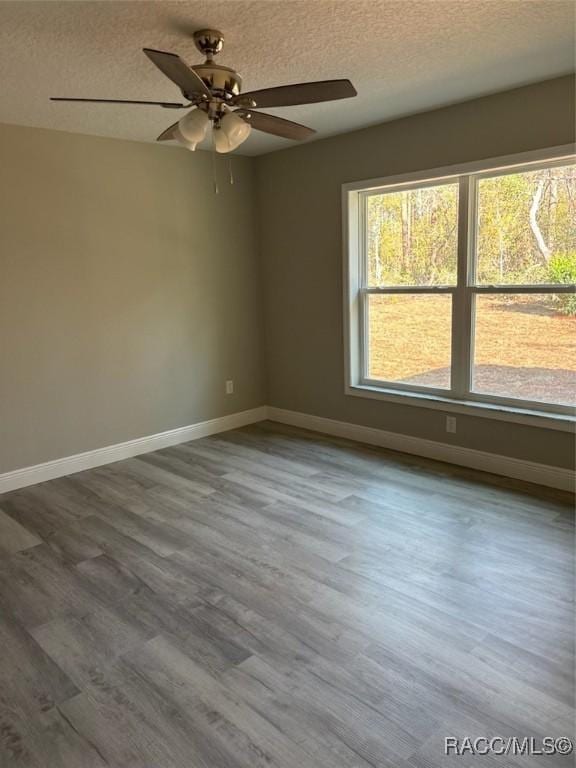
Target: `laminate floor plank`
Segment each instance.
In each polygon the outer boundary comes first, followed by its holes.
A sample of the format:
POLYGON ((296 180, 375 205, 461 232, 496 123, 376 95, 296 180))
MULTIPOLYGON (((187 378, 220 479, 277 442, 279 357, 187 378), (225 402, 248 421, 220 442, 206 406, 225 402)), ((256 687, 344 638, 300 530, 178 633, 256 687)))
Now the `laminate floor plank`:
POLYGON ((251 447, 247 442, 243 434, 238 444, 234 439, 237 432, 229 432, 210 437, 206 442, 210 447, 215 447, 218 451, 227 453, 238 458, 251 461, 260 467, 265 466, 275 471, 281 471, 304 478, 311 477, 319 474, 319 468, 304 462, 299 462, 292 459, 283 459, 278 456, 272 456, 266 451, 260 450, 256 447, 251 447))
POLYGON ((198 585, 188 577, 182 568, 172 561, 159 555, 144 545, 125 535, 96 516, 85 519, 84 525, 86 532, 98 545, 109 558, 128 568, 128 571, 159 595, 165 595, 167 599, 177 599, 181 602, 186 603, 198 593, 199 589, 198 585))
MULTIPOLYGON (((574 500, 559 492, 293 428, 265 422, 0 495, 0 768, 449 768, 456 760, 444 756, 444 737, 574 737, 574 500)), ((491 755, 472 759, 497 768, 550 768, 572 765, 572 756, 491 755)))
POLYGON ((98 555, 102 553, 77 526, 78 518, 65 518, 58 512, 38 499, 29 499, 13 497, 3 499, 3 509, 15 522, 23 526, 35 535, 36 543, 45 543, 60 557, 75 563, 98 555))
MULTIPOLYGON (((92 668, 90 681, 85 684, 81 693, 63 703, 59 709, 76 731, 98 750, 107 765, 135 768, 211 768, 221 763, 212 759, 217 752, 207 740, 200 744, 189 718, 183 713, 179 713, 172 703, 140 674, 134 672, 121 660, 102 669, 92 668)), ((223 768, 239 768, 239 764, 229 761, 223 768)))
POLYGON ((233 676, 238 681, 241 672, 251 677, 274 694, 285 708, 299 711, 306 726, 302 725, 293 732, 293 738, 298 738, 298 733, 309 731, 307 741, 314 740, 314 735, 324 732, 332 733, 335 741, 347 746, 360 763, 384 768, 391 764, 396 764, 413 753, 419 745, 408 728, 398 724, 384 714, 357 697, 349 690, 344 690, 334 685, 331 679, 325 679, 315 673, 313 667, 309 666, 304 669, 294 669, 289 672, 281 671, 255 655, 224 676, 224 682, 233 676))
POLYGON ((331 614, 318 610, 308 604, 307 599, 291 593, 285 588, 281 591, 277 588, 281 581, 275 578, 276 588, 264 575, 256 582, 247 568, 241 573, 235 568, 230 568, 223 559, 216 559, 200 551, 175 554, 171 559, 176 560, 197 583, 203 584, 205 592, 216 591, 232 598, 270 621, 275 622, 282 631, 295 633, 307 645, 317 652, 336 660, 344 661, 367 645, 368 639, 354 628, 335 622, 331 614))
POLYGON ((26 717, 31 717, 50 710, 59 703, 79 692, 72 680, 52 658, 47 654, 30 634, 12 617, 4 609, 0 623, 0 677, 2 684, 0 691, 0 705, 4 708, 14 709, 26 717))
POLYGON ((133 599, 141 590, 147 589, 147 585, 124 563, 103 553, 97 556, 75 564, 75 570, 80 575, 83 586, 95 596, 96 600, 113 603, 133 599))
POLYGON ((59 768, 106 768, 108 764, 95 746, 91 743, 75 729, 57 707, 39 715, 28 717, 24 717, 14 710, 0 708, 1 727, 0 748, 0 765, 24 765, 36 768, 51 768, 55 765, 59 768))
POLYGON ((251 509, 245 502, 230 501, 227 495, 218 492, 187 510, 171 523, 174 527, 187 532, 197 538, 216 537, 226 546, 238 547, 242 545, 250 547, 256 544, 262 547, 284 552, 296 558, 317 555, 327 559, 338 560, 351 552, 349 542, 341 543, 323 539, 317 535, 296 529, 288 524, 287 519, 279 521, 270 514, 273 505, 258 509, 251 509), (280 549, 278 539, 282 540, 280 549))
POLYGON ((11 554, 40 544, 41 540, 21 524, 13 519, 0 508, 0 552, 11 554))
POLYGON ((22 551, 0 563, 0 606, 4 605, 24 627, 31 628, 65 615, 83 615, 86 611, 92 596, 83 586, 77 574, 63 562, 47 544, 43 543, 32 548, 22 551))
POLYGON ((81 617, 69 617, 53 620, 34 629, 30 632, 45 652, 81 690, 101 672, 131 648, 140 646, 155 635, 142 626, 137 627, 118 613, 98 608, 81 617))
POLYGON ((284 766, 288 768, 300 768, 305 765, 315 768, 328 768, 331 764, 326 760, 310 759, 300 746, 230 691, 223 682, 218 680, 163 637, 158 637, 151 641, 135 655, 132 663, 137 670, 161 689, 169 700, 187 712, 192 719, 202 718, 217 744, 223 736, 225 742, 240 758, 241 764, 248 766, 284 766))

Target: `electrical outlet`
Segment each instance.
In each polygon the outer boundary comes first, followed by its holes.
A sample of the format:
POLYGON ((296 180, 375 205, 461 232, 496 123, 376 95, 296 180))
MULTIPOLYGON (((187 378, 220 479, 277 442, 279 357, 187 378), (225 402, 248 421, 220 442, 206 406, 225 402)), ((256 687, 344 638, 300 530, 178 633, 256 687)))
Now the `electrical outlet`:
POLYGON ((225 384, 225 390, 227 395, 230 395, 234 393, 234 384, 233 380, 227 380, 225 384))
POLYGON ((457 429, 457 424, 456 417, 454 416, 446 416, 446 432, 449 433, 456 433, 457 429))

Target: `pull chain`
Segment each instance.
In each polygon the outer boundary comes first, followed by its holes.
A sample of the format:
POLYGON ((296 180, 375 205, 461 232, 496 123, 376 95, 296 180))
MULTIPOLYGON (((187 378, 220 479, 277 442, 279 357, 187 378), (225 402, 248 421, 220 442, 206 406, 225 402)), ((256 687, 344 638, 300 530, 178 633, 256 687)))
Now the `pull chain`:
MULTIPOLYGON (((211 161, 212 165, 212 169, 213 183, 214 194, 219 194, 219 190, 217 178, 216 159, 216 152, 215 148, 214 135, 212 131, 212 151, 211 153, 212 157, 211 161)), ((234 185, 235 181, 233 171, 232 158, 229 154, 228 159, 228 165, 229 181, 230 185, 234 185)))
POLYGON ((214 194, 219 194, 219 190, 218 186, 216 168, 216 152, 215 148, 214 135, 212 131, 212 168, 213 182, 214 194))

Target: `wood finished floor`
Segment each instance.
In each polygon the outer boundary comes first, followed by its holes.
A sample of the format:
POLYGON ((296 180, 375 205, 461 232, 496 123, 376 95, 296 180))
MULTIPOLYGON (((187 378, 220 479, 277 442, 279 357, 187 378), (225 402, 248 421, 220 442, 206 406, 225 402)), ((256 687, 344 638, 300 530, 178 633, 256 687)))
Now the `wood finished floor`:
POLYGON ((446 758, 443 754, 444 736, 574 736, 573 516, 568 500, 553 492, 271 424, 262 424, 168 449, 0 496, 0 765, 36 768, 430 768, 447 765, 572 765, 573 757, 446 758))

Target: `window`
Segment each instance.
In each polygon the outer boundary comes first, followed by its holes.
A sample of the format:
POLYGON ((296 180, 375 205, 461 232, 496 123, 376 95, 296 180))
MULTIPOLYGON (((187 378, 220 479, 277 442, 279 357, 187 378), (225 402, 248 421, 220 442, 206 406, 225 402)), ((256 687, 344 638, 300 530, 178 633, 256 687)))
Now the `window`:
POLYGON ((450 402, 570 415, 576 403, 576 165, 573 155, 531 162, 502 164, 491 170, 465 168, 453 173, 433 173, 421 178, 393 179, 383 184, 344 186, 347 256, 348 383, 350 388, 450 402))

